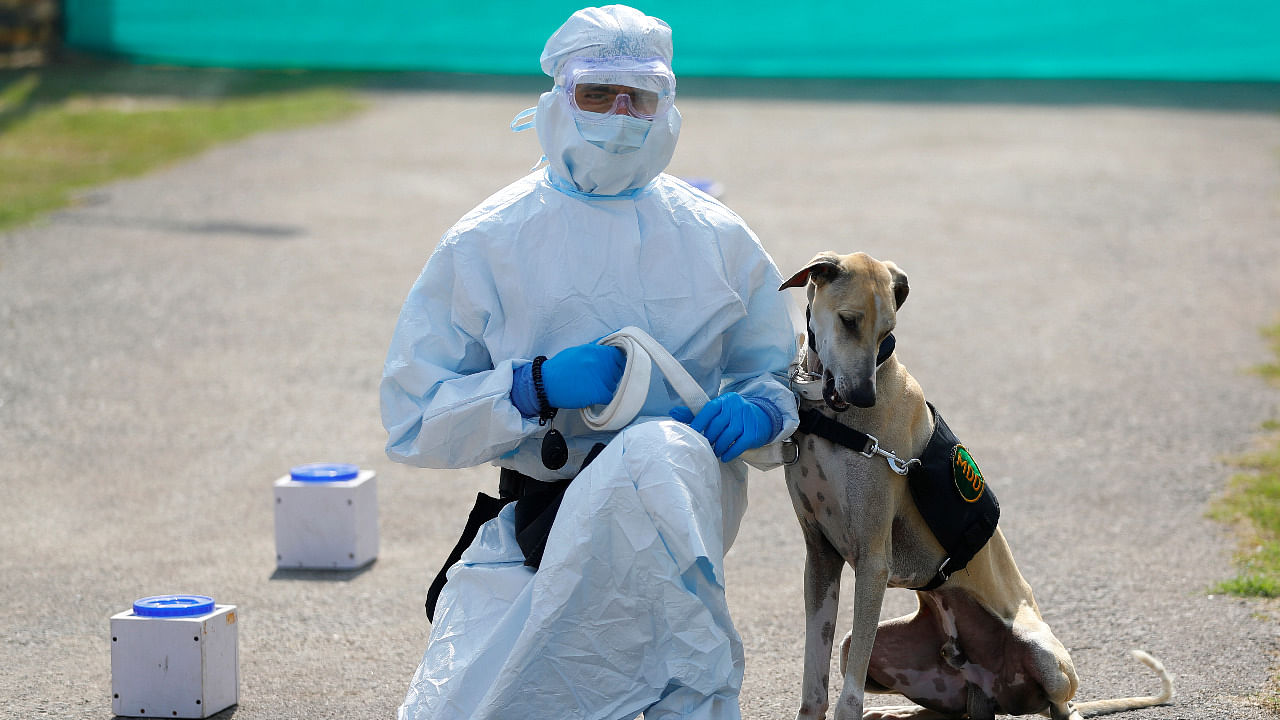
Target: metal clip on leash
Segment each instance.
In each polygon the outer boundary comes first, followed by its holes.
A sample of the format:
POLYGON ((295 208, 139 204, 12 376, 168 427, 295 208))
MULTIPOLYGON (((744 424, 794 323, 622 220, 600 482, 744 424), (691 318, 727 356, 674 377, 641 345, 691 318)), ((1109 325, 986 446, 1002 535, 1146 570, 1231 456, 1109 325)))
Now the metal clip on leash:
POLYGON ((921 461, 917 458, 904 461, 891 451, 882 449, 879 446, 877 438, 868 434, 869 444, 868 448, 858 452, 868 458, 872 458, 877 455, 884 458, 892 471, 901 476, 908 475, 910 467, 914 464, 920 464, 921 461))

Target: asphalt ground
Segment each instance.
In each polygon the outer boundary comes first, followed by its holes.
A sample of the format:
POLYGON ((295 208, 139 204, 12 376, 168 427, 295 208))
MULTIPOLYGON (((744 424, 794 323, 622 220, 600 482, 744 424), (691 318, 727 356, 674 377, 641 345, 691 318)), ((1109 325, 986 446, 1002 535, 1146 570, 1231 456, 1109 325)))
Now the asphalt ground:
MULTIPOLYGON (((386 718, 394 714, 420 657, 428 630, 421 599, 477 491, 496 487, 495 468, 432 472, 398 465, 384 457, 377 396, 381 365, 400 304, 440 234, 472 206, 528 169, 539 156, 534 133, 510 134, 510 117, 534 103, 542 82, 430 78, 416 85, 371 92, 369 110, 337 124, 254 136, 164 170, 85 192, 77 206, 0 237, 0 716, 108 719, 112 715, 109 617, 144 595, 200 592, 239 609, 239 704, 221 718, 386 718), (295 465, 322 460, 354 463, 377 472, 381 545, 375 564, 356 572, 279 571, 274 558, 272 483, 295 465)), ((670 172, 722 182, 725 201, 750 223, 786 274, 821 250, 862 251, 897 262, 910 276, 911 296, 899 317, 898 353, 981 465, 1003 506, 1002 526, 1048 622, 1074 656, 1082 700, 1152 692, 1158 685, 1126 652, 1139 646, 1161 658, 1178 679, 1176 702, 1129 718, 1273 718, 1256 700, 1277 665, 1277 622, 1268 604, 1211 594, 1212 584, 1232 576, 1233 534, 1204 514, 1235 471, 1226 460, 1255 446, 1262 421, 1280 416, 1280 393, 1247 370, 1271 358, 1258 330, 1280 314, 1280 91, 1277 87, 1119 83, 768 83, 692 81, 682 84, 683 136, 670 172)), ((751 508, 727 561, 730 605, 747 650, 742 714, 750 719, 793 717, 798 702, 802 642, 801 541, 780 471, 752 474, 751 508)), ((910 611, 912 595, 892 590, 885 616, 910 611)))

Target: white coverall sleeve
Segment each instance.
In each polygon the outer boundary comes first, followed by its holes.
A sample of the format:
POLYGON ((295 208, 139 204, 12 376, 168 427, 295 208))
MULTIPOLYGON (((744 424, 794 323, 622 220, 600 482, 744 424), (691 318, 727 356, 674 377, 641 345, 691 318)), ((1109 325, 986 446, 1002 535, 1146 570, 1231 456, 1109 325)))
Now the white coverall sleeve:
POLYGON ((788 308, 789 296, 777 289, 782 281, 780 274, 766 253, 756 245, 756 256, 742 268, 738 282, 739 292, 747 308, 747 314, 727 331, 724 348, 724 370, 721 392, 736 392, 744 396, 770 400, 783 415, 783 428, 770 442, 787 438, 794 432, 799 423, 797 401, 789 385, 788 372, 796 354, 796 335, 788 308))
POLYGON ((386 359, 380 390, 382 422, 388 433, 386 452, 391 459, 422 467, 441 468, 468 467, 488 462, 517 447, 524 436, 536 430, 538 423, 525 420, 509 399, 514 366, 522 360, 505 359, 495 366, 484 341, 484 331, 502 320, 495 315, 493 280, 481 263, 471 262, 447 236, 427 263, 404 303, 386 359))

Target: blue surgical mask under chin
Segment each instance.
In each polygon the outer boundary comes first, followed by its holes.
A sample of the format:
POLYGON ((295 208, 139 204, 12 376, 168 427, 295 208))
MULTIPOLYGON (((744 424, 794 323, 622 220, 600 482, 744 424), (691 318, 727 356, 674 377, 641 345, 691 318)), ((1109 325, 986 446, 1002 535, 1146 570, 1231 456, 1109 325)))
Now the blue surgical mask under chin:
POLYGON ((618 154, 624 154, 636 151, 642 146, 653 123, 652 121, 638 118, 623 114, 604 115, 598 120, 585 120, 580 117, 575 117, 575 123, 580 134, 585 140, 607 152, 618 154))

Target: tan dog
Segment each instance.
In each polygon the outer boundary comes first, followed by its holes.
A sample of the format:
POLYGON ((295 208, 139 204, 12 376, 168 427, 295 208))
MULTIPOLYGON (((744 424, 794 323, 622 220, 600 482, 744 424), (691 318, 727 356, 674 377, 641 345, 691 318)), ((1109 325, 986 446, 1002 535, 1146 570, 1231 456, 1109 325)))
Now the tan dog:
MULTIPOLYGON (((913 614, 878 623, 886 587, 922 588, 935 577, 946 554, 925 523, 904 481, 882 457, 868 457, 812 434, 796 434, 800 460, 786 469, 787 484, 807 543, 804 589, 807 622, 801 704, 797 719, 824 718, 828 707, 828 677, 842 570, 846 561, 855 571, 853 624, 841 647, 843 686, 835 711, 836 720, 863 718, 993 718, 996 713, 1019 715, 1041 713, 1058 720, 1164 704, 1173 696, 1172 678, 1158 661, 1137 650, 1134 655, 1158 674, 1163 686, 1159 695, 1069 704, 1079 684, 1070 656, 1041 617, 1031 589, 1019 571, 999 527, 966 567, 935 589, 916 593, 919 607, 913 614), (864 715, 864 692, 900 693, 921 706, 873 708, 864 715)), ((815 348, 806 352, 801 370, 821 379, 822 399, 801 398, 801 407, 822 407, 823 414, 877 438, 879 445, 903 459, 918 458, 932 434, 934 421, 921 388, 893 354, 876 367, 879 347, 895 326, 897 312, 908 294, 907 276, 893 264, 859 253, 844 256, 822 252, 781 287, 807 286, 811 334, 815 348)))

